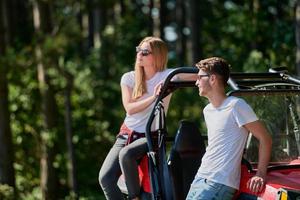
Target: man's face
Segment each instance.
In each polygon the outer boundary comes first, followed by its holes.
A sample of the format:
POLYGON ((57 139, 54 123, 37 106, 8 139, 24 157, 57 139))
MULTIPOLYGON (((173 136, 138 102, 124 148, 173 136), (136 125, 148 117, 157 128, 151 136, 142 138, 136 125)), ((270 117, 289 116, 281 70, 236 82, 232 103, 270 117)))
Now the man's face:
POLYGON ((206 96, 209 91, 210 91, 211 87, 209 82, 210 76, 209 74, 201 69, 200 69, 198 73, 197 82, 196 80, 196 85, 199 89, 199 95, 202 96, 206 96))

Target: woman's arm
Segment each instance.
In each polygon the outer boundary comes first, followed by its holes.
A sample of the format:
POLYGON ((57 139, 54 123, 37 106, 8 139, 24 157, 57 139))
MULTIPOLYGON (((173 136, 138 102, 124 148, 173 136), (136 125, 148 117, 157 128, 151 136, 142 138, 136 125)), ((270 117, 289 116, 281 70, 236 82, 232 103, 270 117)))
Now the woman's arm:
POLYGON ((122 97, 123 106, 128 114, 131 115, 142 111, 152 104, 156 98, 158 96, 161 89, 161 85, 162 85, 161 83, 155 86, 153 95, 146 98, 142 100, 136 100, 132 98, 132 95, 133 89, 125 85, 121 85, 122 97))
POLYGON ((176 74, 172 79, 172 81, 196 81, 198 76, 196 75, 198 74, 183 73, 179 73, 181 74, 176 74))

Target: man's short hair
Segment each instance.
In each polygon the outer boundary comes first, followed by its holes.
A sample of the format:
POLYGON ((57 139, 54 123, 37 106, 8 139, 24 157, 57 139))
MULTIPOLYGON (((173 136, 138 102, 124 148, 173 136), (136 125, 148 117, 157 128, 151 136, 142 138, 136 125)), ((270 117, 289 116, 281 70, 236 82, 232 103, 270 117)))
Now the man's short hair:
POLYGON ((212 57, 199 61, 200 62, 196 63, 196 67, 197 67, 202 70, 209 74, 215 74, 219 75, 222 79, 225 87, 229 78, 230 72, 230 66, 225 59, 217 57, 212 57))

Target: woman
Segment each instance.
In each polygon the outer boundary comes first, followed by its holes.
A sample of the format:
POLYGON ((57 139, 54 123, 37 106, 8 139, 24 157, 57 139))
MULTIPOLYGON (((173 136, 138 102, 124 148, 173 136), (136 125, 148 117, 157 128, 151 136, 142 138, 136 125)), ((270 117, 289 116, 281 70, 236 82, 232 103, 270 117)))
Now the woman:
MULTIPOLYGON (((138 171, 138 165, 137 161, 143 157, 147 151, 147 143, 144 135, 148 118, 154 105, 154 102, 161 89, 161 85, 164 80, 171 71, 171 69, 166 69, 168 52, 166 44, 161 39, 154 37, 145 37, 136 48, 136 53, 135 70, 124 74, 121 79, 121 88, 123 105, 126 111, 126 116, 115 143, 108 154, 101 168, 99 175, 99 182, 104 192, 106 199, 114 199, 112 200, 122 199, 122 195, 117 185, 118 178, 122 172, 124 174, 128 191, 128 195, 130 199, 139 199, 140 189, 138 171), (128 144, 128 139, 132 132, 136 135, 138 139, 128 144)), ((164 99, 164 106, 165 112, 167 111, 170 99, 170 95, 164 99)))

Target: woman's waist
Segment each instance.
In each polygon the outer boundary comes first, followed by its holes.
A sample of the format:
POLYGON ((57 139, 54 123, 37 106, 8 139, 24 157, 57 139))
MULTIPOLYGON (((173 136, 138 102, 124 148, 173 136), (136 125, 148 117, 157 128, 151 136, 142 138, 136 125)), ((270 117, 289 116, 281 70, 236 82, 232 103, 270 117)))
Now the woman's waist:
POLYGON ((129 129, 138 133, 145 133, 147 122, 147 120, 137 119, 137 120, 129 118, 126 118, 124 121, 124 123, 129 129))
MULTIPOLYGON (((131 129, 124 123, 123 123, 120 129, 120 131, 117 137, 122 138, 127 140, 127 143, 125 144, 129 144, 134 141, 141 138, 144 138, 146 134, 144 133, 146 132, 139 132, 131 129)), ((152 132, 151 133, 151 140, 158 140, 158 131, 154 131, 152 132)))

